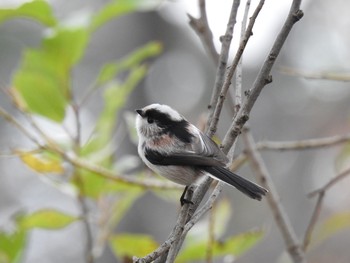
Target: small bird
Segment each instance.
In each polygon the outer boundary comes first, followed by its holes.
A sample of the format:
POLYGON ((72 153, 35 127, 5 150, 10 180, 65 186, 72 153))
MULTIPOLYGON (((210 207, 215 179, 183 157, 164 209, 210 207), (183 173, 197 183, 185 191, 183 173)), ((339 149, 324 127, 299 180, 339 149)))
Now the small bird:
POLYGON ((225 168, 228 162, 228 158, 226 156, 212 139, 203 133, 175 110, 166 105, 158 104, 151 104, 141 109, 137 109, 136 126, 139 139, 138 148, 138 153, 145 164, 152 170, 158 174, 176 183, 186 186, 184 191, 180 199, 181 205, 192 202, 184 198, 188 186, 195 182, 206 173, 213 178, 224 182, 235 187, 240 191, 253 199, 260 200, 268 191, 262 187, 232 172, 225 168))

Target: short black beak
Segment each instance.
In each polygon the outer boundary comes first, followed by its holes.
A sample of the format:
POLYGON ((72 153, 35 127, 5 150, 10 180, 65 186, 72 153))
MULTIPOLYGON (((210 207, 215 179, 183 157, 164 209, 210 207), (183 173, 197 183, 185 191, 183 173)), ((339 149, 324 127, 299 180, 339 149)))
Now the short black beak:
POLYGON ((142 109, 136 109, 135 111, 142 117, 144 117, 144 113, 142 109))

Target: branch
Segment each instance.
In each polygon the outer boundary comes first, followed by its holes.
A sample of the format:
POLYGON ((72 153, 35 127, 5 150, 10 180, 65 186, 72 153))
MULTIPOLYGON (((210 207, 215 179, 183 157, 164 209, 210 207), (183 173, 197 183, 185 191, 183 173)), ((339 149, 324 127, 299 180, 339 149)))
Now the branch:
POLYGON ((300 9, 301 0, 293 0, 288 16, 271 49, 260 70, 251 90, 247 94, 247 99, 244 104, 242 108, 241 108, 224 138, 222 147, 227 151, 230 149, 240 132, 243 126, 249 118, 249 114, 257 99, 265 85, 271 82, 272 78, 270 75, 271 70, 279 54, 281 49, 285 42, 294 24, 302 18, 303 13, 300 9))
POLYGON ((253 14, 250 20, 246 31, 244 37, 241 42, 239 46, 235 56, 222 86, 221 90, 214 108, 212 117, 209 118, 210 124, 208 130, 210 136, 216 133, 217 126, 223 105, 226 95, 231 83, 231 81, 237 66, 243 53, 251 35, 252 35, 252 30, 255 23, 256 19, 264 4, 265 0, 260 0, 260 1, 253 14))
POLYGON ((312 215, 304 236, 303 245, 303 250, 306 251, 310 243, 313 231, 320 214, 321 208, 323 203, 324 195, 325 197, 325 192, 321 191, 323 192, 319 192, 317 201, 312 215))
POLYGON ((349 82, 350 80, 350 74, 348 73, 327 72, 319 72, 305 71, 297 69, 286 67, 281 67, 279 72, 292 76, 302 77, 306 79, 314 79, 319 80, 317 79, 324 80, 336 81, 349 82))
POLYGON ((258 142, 257 145, 257 149, 260 150, 277 150, 281 151, 294 150, 300 150, 320 148, 325 147, 332 146, 347 142, 350 140, 350 133, 342 135, 339 135, 328 137, 314 139, 310 139, 294 141, 272 141, 258 142))
POLYGON ((343 179, 349 175, 350 175, 350 168, 347 169, 340 173, 329 181, 329 182, 322 187, 308 194, 308 197, 312 197, 322 192, 325 192, 335 184, 339 181, 343 179))
MULTIPOLYGON (((226 30, 225 35, 220 38, 221 42, 222 42, 220 54, 216 73, 215 82, 210 103, 208 106, 209 110, 209 115, 207 125, 207 127, 210 127, 212 120, 213 115, 215 111, 215 107, 217 103, 224 81, 226 70, 228 57, 231 43, 233 36, 234 27, 236 23, 236 19, 238 8, 240 4, 240 0, 234 0, 232 5, 230 14, 226 30)), ((211 137, 214 133, 210 134, 211 137)))
POLYGON ((320 214, 321 209, 323 202, 324 197, 327 191, 336 183, 343 179, 347 176, 350 175, 350 168, 347 169, 340 173, 332 179, 326 184, 322 187, 308 194, 309 198, 313 197, 318 194, 318 198, 312 215, 306 231, 304 236, 303 247, 304 251, 307 249, 310 243, 313 231, 320 214))
POLYGON ((280 198, 276 190, 273 182, 268 172, 264 162, 262 158, 256 149, 255 143, 248 129, 243 129, 243 137, 246 147, 247 153, 251 162, 252 167, 257 175, 261 185, 269 190, 269 193, 266 197, 267 200, 274 217, 276 223, 279 228, 285 243, 288 252, 294 263, 306 262, 304 253, 300 244, 296 236, 296 234, 284 209, 280 201, 280 198))
POLYGON ((203 45, 210 57, 211 57, 215 64, 217 64, 219 59, 219 56, 215 48, 215 46, 213 42, 213 35, 208 23, 206 11, 206 5, 205 0, 199 0, 200 17, 197 19, 192 16, 188 14, 189 19, 190 19, 189 23, 193 30, 196 32, 200 39, 203 45))
MULTIPOLYGON (((243 60, 243 56, 242 54, 238 63, 237 68, 235 86, 234 106, 234 110, 235 114, 236 115, 241 107, 242 99, 242 82, 243 60)), ((247 0, 246 4, 242 21, 241 30, 240 41, 242 42, 244 38, 248 16, 251 0, 247 0)))

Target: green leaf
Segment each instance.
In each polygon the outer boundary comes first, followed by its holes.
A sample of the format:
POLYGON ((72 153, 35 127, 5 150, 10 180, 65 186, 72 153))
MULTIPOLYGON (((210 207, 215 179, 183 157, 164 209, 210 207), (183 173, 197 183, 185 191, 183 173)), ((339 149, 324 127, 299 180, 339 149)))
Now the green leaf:
POLYGON ((107 4, 101 9, 100 9, 97 13, 92 19, 91 26, 91 30, 95 30, 103 25, 107 22, 122 15, 124 15, 136 10, 140 2, 140 0, 116 0, 107 4))
POLYGON ((0 23, 6 20, 14 18, 18 18, 22 17, 36 20, 48 26, 55 26, 57 22, 54 16, 51 8, 49 4, 45 1, 40 0, 36 0, 26 3, 25 3, 20 6, 16 8, 0 9, 0 23))
POLYGON ((138 198, 144 193, 144 190, 139 187, 138 187, 122 184, 119 185, 124 185, 124 192, 118 195, 118 199, 116 201, 114 205, 113 213, 111 219, 112 224, 113 222, 113 226, 117 226, 120 222, 121 220, 136 200, 138 198))
POLYGON ((109 63, 104 66, 101 70, 97 79, 97 84, 102 85, 111 80, 122 71, 128 70, 138 65, 146 59, 156 56, 160 54, 163 48, 160 42, 155 41, 149 43, 133 52, 126 57, 119 61, 115 63, 109 63))
POLYGON ((18 218, 18 224, 20 229, 25 230, 29 230, 33 228, 56 229, 62 228, 67 226, 73 222, 75 222, 79 218, 51 209, 43 209, 28 215, 23 215, 18 218))
POLYGON ((78 62, 84 52, 89 35, 86 29, 78 28, 74 29, 70 28, 58 28, 53 30, 51 35, 46 37, 43 41, 42 49, 29 49, 25 51, 24 57, 20 68, 16 73, 13 80, 14 86, 18 94, 20 95, 28 110, 58 122, 62 121, 65 115, 66 106, 70 98, 71 88, 71 70, 74 64, 78 62))
POLYGON ((215 209, 215 223, 214 230, 215 236, 216 238, 220 238, 224 233, 225 235, 226 228, 230 218, 231 214, 231 205, 229 200, 227 199, 221 199, 218 203, 215 209))
POLYGON ((82 155, 87 155, 91 153, 96 153, 97 150, 106 150, 105 147, 111 147, 111 139, 114 133, 114 128, 116 123, 118 119, 118 113, 120 109, 124 106, 130 93, 143 78, 147 72, 147 68, 143 65, 133 68, 124 83, 120 84, 114 83, 108 88, 106 90, 104 94, 105 106, 101 114, 96 126, 93 138, 85 145, 82 151, 82 155))
POLYGON ((20 262, 25 246, 27 236, 25 231, 16 231, 16 232, 9 234, 8 233, 0 232, 0 263, 11 263, 20 262))
POLYGON ((158 244, 151 236, 139 234, 119 234, 111 237, 110 241, 110 245, 113 251, 118 258, 132 258, 133 256, 142 257, 156 249, 158 246, 158 244))
POLYGON ((326 220, 319 225, 316 230, 313 238, 312 239, 312 245, 316 245, 321 243, 327 239, 333 236, 339 232, 344 230, 348 228, 350 228, 350 212, 341 212, 343 213, 338 213, 331 216, 326 220))
POLYGON ((350 158, 350 143, 346 143, 338 154, 335 160, 335 166, 338 173, 345 170, 345 169, 349 168, 350 158))
MULTIPOLYGON (((229 238, 224 242, 215 241, 213 245, 213 257, 221 257, 227 255, 232 255, 236 257, 241 255, 253 247, 263 236, 263 231, 252 231, 233 236, 229 238)), ((205 259, 206 255, 207 246, 208 244, 206 240, 195 243, 192 243, 185 247, 185 248, 179 255, 177 259, 177 263, 188 262, 192 262, 198 260, 202 261, 205 259)))

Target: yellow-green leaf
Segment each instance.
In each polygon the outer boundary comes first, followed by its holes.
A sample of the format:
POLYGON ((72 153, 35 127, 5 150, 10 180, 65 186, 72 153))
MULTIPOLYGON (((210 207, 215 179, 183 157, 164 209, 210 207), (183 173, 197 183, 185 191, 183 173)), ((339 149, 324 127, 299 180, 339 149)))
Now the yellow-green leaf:
MULTIPOLYGON (((241 255, 253 247, 263 236, 263 231, 252 231, 244 233, 228 238, 226 241, 222 242, 215 241, 213 245, 213 257, 221 257, 227 255, 232 255, 236 257, 241 255)), ((193 243, 187 245, 179 255, 177 258, 178 263, 198 261, 203 261, 206 256, 207 246, 208 244, 206 240, 193 243)))
POLYGON ((106 147, 111 147, 110 141, 114 133, 114 128, 117 121, 118 111, 126 104, 127 98, 130 93, 143 78, 147 71, 147 67, 140 65, 142 66, 137 66, 131 70, 130 74, 124 82, 120 84, 116 83, 112 83, 106 90, 104 95, 105 105, 103 111, 100 116, 95 129, 94 135, 90 141, 83 147, 82 153, 84 156, 88 155, 93 152, 94 153, 99 150, 103 149, 108 151, 106 147))
POLYGON ((314 245, 319 244, 325 240, 331 237, 337 233, 348 228, 350 228, 350 212, 341 212, 343 213, 338 213, 331 216, 326 220, 319 225, 316 230, 313 238, 312 239, 311 244, 314 245))
POLYGON ((149 235, 135 234, 119 234, 111 237, 110 241, 110 245, 113 251, 118 258, 131 258, 134 256, 141 257, 146 255, 154 250, 158 247, 158 243, 149 235))
POLYGON ((157 41, 153 41, 141 47, 125 57, 119 61, 114 63, 109 63, 104 66, 101 70, 97 79, 97 83, 100 85, 104 84, 112 79, 122 71, 128 70, 138 65, 147 59, 156 56, 160 54, 163 48, 162 44, 157 41))
POLYGON ((63 228, 76 221, 79 218, 51 209, 43 209, 27 215, 21 215, 18 219, 18 225, 20 229, 27 230, 34 228, 55 229, 63 228))
POLYGON ((37 172, 42 173, 62 173, 64 170, 61 161, 57 159, 51 158, 48 156, 41 155, 35 154, 31 152, 16 151, 17 155, 18 154, 22 161, 24 163, 30 168, 37 172))
POLYGON ((215 224, 214 229, 215 237, 218 238, 222 236, 225 232, 228 223, 231 215, 231 205, 229 200, 227 199, 223 199, 217 203, 214 216, 215 218, 215 224))
POLYGON ((50 6, 46 1, 40 0, 36 0, 29 2, 25 3, 15 8, 0 9, 0 23, 6 20, 13 18, 20 18, 24 17, 36 20, 48 26, 53 26, 56 24, 56 20, 53 14, 52 10, 50 6))
POLYGON ((11 263, 20 262, 23 252, 25 248, 26 236, 27 236, 25 231, 19 230, 12 233, 8 233, 0 232, 0 263, 11 263))

